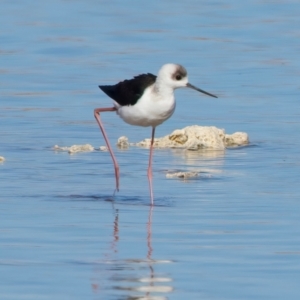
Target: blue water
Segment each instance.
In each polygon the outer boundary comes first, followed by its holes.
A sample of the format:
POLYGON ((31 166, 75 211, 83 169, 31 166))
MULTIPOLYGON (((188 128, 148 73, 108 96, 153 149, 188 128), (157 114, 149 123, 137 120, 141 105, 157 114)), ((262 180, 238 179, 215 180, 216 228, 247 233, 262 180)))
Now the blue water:
MULTIPOLYGON (((299 299, 300 261, 300 144, 299 99, 300 3, 296 1, 191 1, 69 1, 57 0, 51 1, 1 1, 0 20, 0 127, 1 132, 0 155, 7 159, 0 166, 0 299, 240 299, 299 299), (216 99, 203 96, 191 90, 176 90, 177 107, 173 117, 157 129, 157 136, 163 136, 176 129, 195 124, 223 128, 229 133, 243 131, 249 134, 251 146, 216 152, 188 153, 176 150, 154 150, 154 183, 155 206, 150 208, 147 176, 148 150, 132 147, 127 150, 114 149, 121 169, 121 190, 113 198, 114 174, 109 153, 99 151, 72 155, 51 150, 54 145, 66 146, 89 143, 96 147, 105 144, 93 116, 93 108, 111 106, 111 101, 98 88, 98 84, 111 84, 144 72, 156 73, 161 65, 168 62, 181 63, 188 69, 190 83, 220 96, 216 99), (166 178, 166 172, 174 170, 200 170, 202 176, 186 181, 166 178)), ((124 134, 134 143, 150 136, 150 129, 129 126, 112 113, 101 115, 113 145, 124 134)))

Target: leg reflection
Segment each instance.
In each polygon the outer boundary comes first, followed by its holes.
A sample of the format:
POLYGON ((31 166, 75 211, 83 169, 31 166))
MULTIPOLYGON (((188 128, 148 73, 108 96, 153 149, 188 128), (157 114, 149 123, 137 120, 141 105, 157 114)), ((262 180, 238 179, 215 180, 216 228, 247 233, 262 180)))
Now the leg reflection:
POLYGON ((141 246, 138 242, 140 241, 139 236, 135 239, 133 251, 127 252, 133 245, 132 241, 133 237, 131 232, 127 233, 130 227, 137 226, 141 228, 137 235, 141 234, 142 227, 139 226, 142 224, 132 223, 132 219, 129 223, 121 224, 119 216, 122 212, 114 208, 114 219, 112 223, 112 231, 109 251, 105 253, 103 258, 96 262, 96 276, 93 276, 93 282, 92 287, 95 292, 104 299, 113 296, 119 299, 152 300, 156 299, 164 300, 168 299, 166 295, 174 290, 171 284, 172 278, 164 272, 162 273, 162 266, 173 262, 167 259, 157 259, 153 258, 154 253, 153 240, 153 222, 154 206, 149 206, 148 219, 145 218, 144 226, 146 227, 146 235, 144 234, 144 241, 141 246), (138 255, 140 249, 144 249, 145 241, 147 246, 147 252, 142 255, 138 255), (131 258, 124 257, 123 248, 125 244, 126 249, 125 253, 131 253, 131 258), (155 271, 156 264, 160 264, 159 272, 155 271), (136 253, 133 258, 132 253, 136 253), (120 247, 120 241, 123 247, 120 247), (124 230, 121 229, 124 225, 124 230), (121 239, 121 233, 123 234, 121 239))
POLYGON ((152 220, 153 206, 150 206, 149 214, 148 218, 147 229, 147 240, 148 252, 147 257, 150 261, 152 258, 151 258, 153 250, 152 245, 152 220))

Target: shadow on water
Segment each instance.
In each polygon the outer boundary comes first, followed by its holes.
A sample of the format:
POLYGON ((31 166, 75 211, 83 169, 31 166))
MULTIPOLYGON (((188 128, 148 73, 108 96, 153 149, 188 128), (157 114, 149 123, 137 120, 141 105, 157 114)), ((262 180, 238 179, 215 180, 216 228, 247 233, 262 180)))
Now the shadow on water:
POLYGON ((246 148, 258 148, 262 146, 262 144, 261 146, 258 142, 257 144, 251 144, 235 147, 227 147, 226 149, 230 151, 235 150, 242 150, 246 148))
MULTIPOLYGON (((111 202, 114 204, 136 205, 141 206, 150 206, 150 201, 148 196, 143 197, 141 196, 131 196, 109 195, 86 195, 73 194, 69 195, 57 195, 50 199, 53 201, 53 198, 58 200, 58 201, 62 200, 63 201, 76 201, 81 202, 79 201, 88 202, 111 202)), ((154 206, 159 207, 170 207, 172 202, 171 201, 171 200, 165 197, 156 197, 155 200, 154 206)))

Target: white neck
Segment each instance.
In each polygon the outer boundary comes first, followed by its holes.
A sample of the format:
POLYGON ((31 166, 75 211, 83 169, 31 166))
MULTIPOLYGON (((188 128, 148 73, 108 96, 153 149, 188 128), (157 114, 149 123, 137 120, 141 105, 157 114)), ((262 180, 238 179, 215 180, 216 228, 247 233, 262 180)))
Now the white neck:
POLYGON ((156 81, 153 88, 153 92, 158 96, 164 98, 174 97, 174 88, 170 86, 165 84, 162 80, 156 80, 156 81))

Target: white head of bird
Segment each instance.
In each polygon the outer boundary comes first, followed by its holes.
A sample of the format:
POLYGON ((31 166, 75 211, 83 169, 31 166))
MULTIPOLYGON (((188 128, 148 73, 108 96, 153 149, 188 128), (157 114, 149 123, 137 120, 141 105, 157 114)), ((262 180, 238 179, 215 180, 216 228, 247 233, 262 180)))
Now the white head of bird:
POLYGON ((158 73, 157 80, 158 85, 160 83, 173 89, 176 89, 182 87, 186 87, 186 86, 188 82, 187 72, 185 68, 183 66, 175 64, 166 64, 161 67, 161 68, 158 73))
POLYGON ((169 88, 173 89, 173 90, 178 88, 187 87, 210 96, 213 97, 217 98, 216 96, 196 87, 189 83, 186 69, 182 66, 177 64, 166 64, 161 67, 161 68, 158 73, 158 75, 156 81, 156 88, 160 90, 162 93, 162 89, 169 88))

